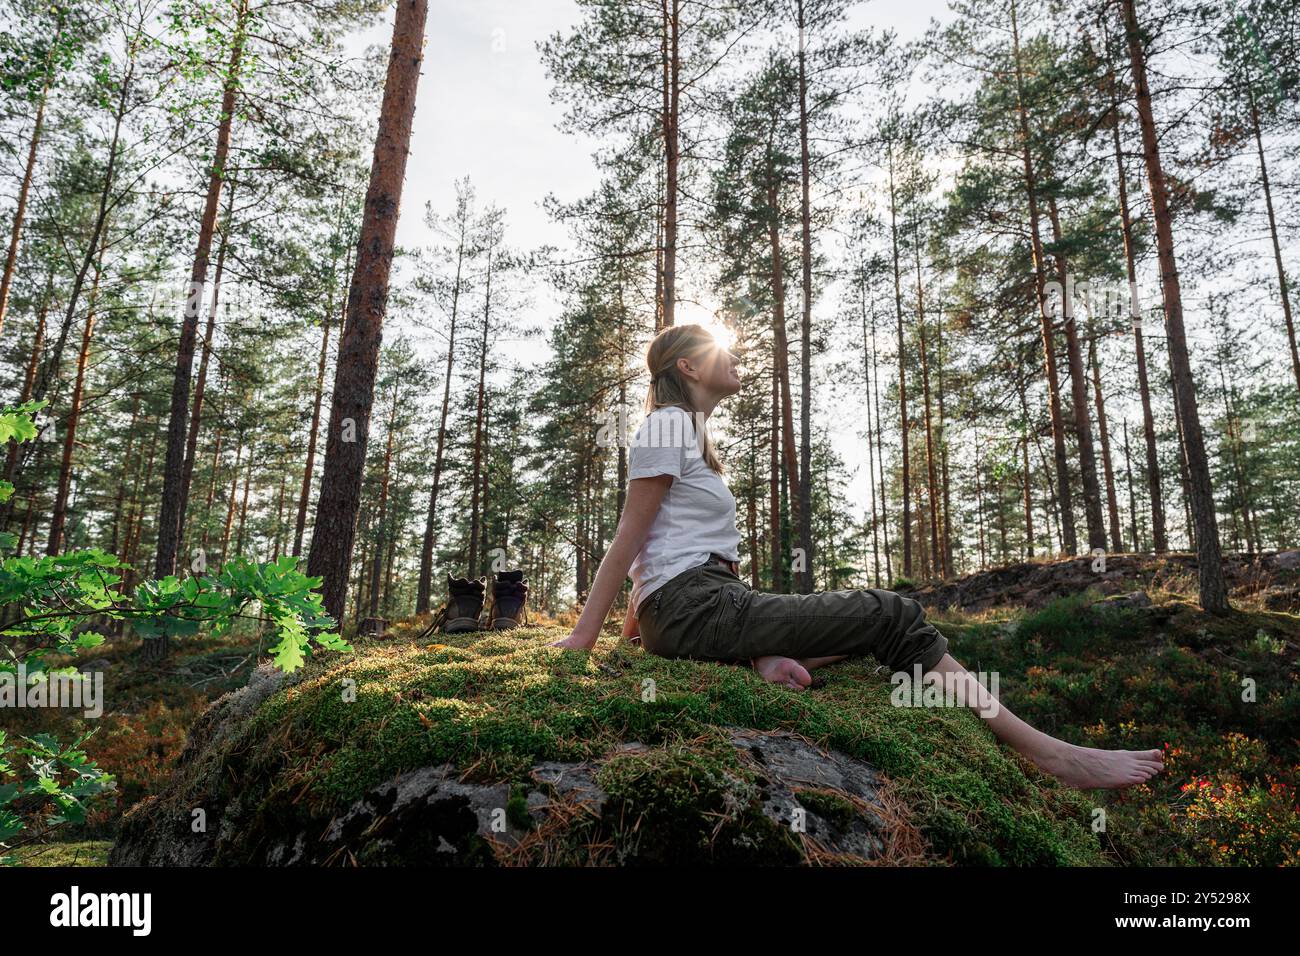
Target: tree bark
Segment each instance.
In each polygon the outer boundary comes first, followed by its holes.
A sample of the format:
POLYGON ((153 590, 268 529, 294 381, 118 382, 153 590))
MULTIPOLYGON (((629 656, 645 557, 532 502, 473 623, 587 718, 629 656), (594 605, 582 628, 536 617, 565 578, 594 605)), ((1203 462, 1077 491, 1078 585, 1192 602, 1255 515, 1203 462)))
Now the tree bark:
POLYGON ((901 444, 902 489, 903 497, 902 519, 903 577, 911 578, 912 573, 911 524, 911 499, 909 433, 906 378, 906 359, 902 304, 899 241, 896 217, 896 201, 891 132, 891 138, 887 146, 889 182, 889 196, 897 329, 901 444))
POLYGON ((1252 130, 1256 146, 1260 169, 1261 181, 1279 285, 1280 297, 1285 323, 1293 373, 1298 390, 1300 390, 1300 351, 1297 346, 1288 281, 1281 250, 1266 156, 1263 145, 1260 118, 1253 85, 1248 75, 1246 86, 1249 99, 1252 130))
POLYGON ((798 62, 801 201, 800 205, 802 294, 801 309, 801 428, 799 500, 799 535, 805 563, 800 589, 805 594, 813 591, 815 550, 811 527, 811 443, 811 324, 812 284, 812 249, 810 191, 810 158, 808 128, 807 79, 805 40, 805 0, 796 0, 799 35, 798 62))
MULTIPOLYGON (((325 375, 328 364, 328 354, 330 323, 334 308, 334 282, 332 278, 329 298, 322 323, 322 339, 313 398, 313 411, 309 431, 303 475, 295 521, 294 543, 292 553, 295 558, 301 556, 317 448, 325 375)), ((351 250, 349 249, 345 267, 345 273, 351 268, 351 250)))
POLYGON ((1231 611, 1222 566, 1213 492, 1201 428, 1183 318, 1180 283, 1177 269, 1166 181, 1162 165, 1146 70, 1145 54, 1133 0, 1119 0, 1124 18, 1148 176, 1162 282, 1170 358, 1184 433, 1196 535, 1200 599, 1203 609, 1209 613, 1224 614, 1231 611))
MULTIPOLYGON (((877 509, 877 496, 874 489, 875 481, 875 457, 873 445, 874 431, 870 404, 871 390, 875 383, 871 365, 873 356, 869 348, 866 279, 864 270, 859 276, 859 301, 862 324, 864 375, 864 389, 867 399, 867 432, 868 472, 869 484, 872 488, 871 503, 872 538, 872 562, 874 585, 877 589, 881 588, 879 520, 877 509)), ((874 327, 874 310, 871 321, 874 327)), ((874 335, 871 340, 874 348, 874 335)))
POLYGON ((924 298, 920 253, 920 242, 918 233, 914 247, 917 275, 917 315, 920 359, 922 375, 925 427, 926 433, 927 491, 930 530, 931 574, 942 576, 942 565, 939 542, 938 492, 934 437, 932 423, 932 409, 928 355, 926 339, 924 298))
POLYGON ((1028 209, 1036 294, 1044 347, 1045 369, 1049 398, 1049 409, 1052 427, 1058 502, 1061 514, 1064 549, 1070 554, 1077 554, 1078 546, 1073 521, 1073 505, 1070 485, 1056 361, 1053 322, 1047 306, 1045 271, 1046 267, 1041 237, 1037 182, 1030 150, 1030 137, 1027 112, 1024 102, 1024 83, 1020 49, 1016 2, 1012 0, 1010 9, 1016 78, 1018 120, 1022 163, 1028 209))
POLYGON ((380 582, 382 565, 384 558, 384 544, 388 537, 387 524, 387 505, 391 466, 393 454, 393 445, 398 403, 398 383, 394 380, 390 415, 387 425, 387 432, 374 539, 374 552, 371 570, 369 593, 369 617, 379 617, 380 601, 380 582))
POLYGON ((663 30, 662 40, 663 72, 662 94, 663 98, 662 129, 665 157, 665 182, 662 277, 662 327, 675 324, 675 284, 678 220, 680 81, 680 0, 662 0, 663 30))
MULTIPOLYGON (((177 351, 170 408, 154 571, 159 578, 175 573, 184 505, 182 491, 187 432, 187 412, 199 314, 206 286, 209 260, 227 164, 249 12, 249 0, 239 0, 223 91, 222 102, 212 166, 209 173, 207 192, 191 274, 177 351)), ((150 643, 152 658, 167 651, 163 641, 150 643)))
POLYGON ((26 210, 42 133, 48 94, 51 85, 54 52, 60 40, 57 33, 47 54, 42 89, 40 94, 23 175, 19 190, 5 263, 0 280, 0 333, 3 329, 13 278, 15 274, 26 210))
POLYGON ((386 311, 393 247, 410 139, 421 61, 428 0, 399 0, 369 184, 348 304, 348 321, 342 337, 333 394, 322 483, 308 564, 308 575, 323 577, 322 592, 326 611, 341 622, 345 604, 354 541, 384 315, 386 311))
POLYGON ((885 486, 883 444, 883 427, 879 405, 879 370, 877 361, 878 353, 876 338, 875 314, 873 310, 871 319, 872 365, 872 398, 874 406, 876 445, 876 462, 880 503, 881 531, 886 571, 886 584, 892 586, 892 560, 889 541, 888 508, 885 486))
POLYGON ((1117 552, 1123 552, 1123 544, 1113 470, 1111 461, 1108 429, 1097 352, 1096 332, 1092 331, 1089 337, 1089 359, 1097 417, 1101 456, 1107 500, 1109 527, 1113 549, 1117 552))
POLYGON ((212 348, 221 287, 231 227, 235 189, 233 183, 227 197, 227 212, 219 246, 211 299, 205 330, 199 367, 196 379, 188 429, 180 495, 179 519, 181 526, 178 543, 185 538, 184 524, 195 465, 199 432, 201 427, 206 381, 212 348))
MULTIPOLYGON (((1130 289, 1129 310, 1133 331, 1139 394, 1142 407, 1148 490, 1152 514, 1153 551, 1158 554, 1167 552, 1168 547, 1160 468, 1142 326, 1142 314, 1137 298, 1136 259, 1120 128, 1121 120, 1116 78, 1112 68, 1108 73, 1112 108, 1114 116, 1112 127, 1113 149, 1116 162, 1118 194, 1127 277, 1130 289)), ((1109 31, 1106 27, 1106 37, 1109 42, 1109 31)))
POLYGON ((771 283, 773 298, 773 322, 775 358, 781 389, 783 456, 787 478, 788 496, 796 521, 801 521, 802 497, 793 423, 793 406, 788 365, 789 348, 786 330, 784 261, 781 252, 778 226, 779 216, 779 199, 773 171, 769 162, 768 171, 768 198, 769 210, 768 233, 770 256, 771 283))
POLYGON ((485 467, 484 461, 485 411, 486 394, 485 387, 490 320, 492 268, 494 249, 490 244, 487 249, 486 280, 483 320, 483 332, 480 344, 480 357, 476 399, 476 411, 473 456, 469 548, 467 566, 471 579, 479 574, 479 537, 482 521, 480 510, 480 489, 485 467))
POLYGON ((86 372, 96 318, 96 311, 103 267, 103 249, 101 245, 92 287, 88 299, 88 306, 78 358, 73 391, 65 424, 64 444, 56 493, 52 509, 51 522, 46 552, 50 556, 56 556, 62 544, 67 515, 76 440, 84 391, 86 372))
POLYGON ((417 588, 416 614, 428 612, 431 603, 433 554, 437 503, 440 492, 446 442, 447 424, 450 405, 450 392, 454 365, 455 339, 464 260, 466 255, 466 222, 462 215, 457 247, 457 264, 452 293, 452 305, 449 330, 447 359, 444 374, 444 389, 441 406, 431 488, 421 551, 421 563, 417 588))
POLYGON ((1071 382, 1073 423, 1078 443, 1086 522, 1090 550, 1104 550, 1107 545, 1101 500, 1101 491, 1096 468, 1096 454, 1092 436, 1092 428, 1087 399, 1087 381, 1074 311, 1071 283, 1066 256, 1061 249, 1063 235, 1056 198, 1048 195, 1048 210, 1054 241, 1057 245, 1056 259, 1062 295, 1063 326, 1066 334, 1068 363, 1071 382))

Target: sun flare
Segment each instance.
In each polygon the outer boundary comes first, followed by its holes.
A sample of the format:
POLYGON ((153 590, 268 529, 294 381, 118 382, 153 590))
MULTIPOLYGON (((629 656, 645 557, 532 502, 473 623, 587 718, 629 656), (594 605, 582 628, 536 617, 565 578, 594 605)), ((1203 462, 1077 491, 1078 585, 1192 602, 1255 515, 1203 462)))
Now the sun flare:
POLYGON ((679 324, 697 324, 706 329, 720 346, 729 350, 734 347, 736 339, 735 330, 730 327, 719 317, 723 309, 714 307, 711 303, 703 303, 679 299, 676 305, 676 319, 679 324))

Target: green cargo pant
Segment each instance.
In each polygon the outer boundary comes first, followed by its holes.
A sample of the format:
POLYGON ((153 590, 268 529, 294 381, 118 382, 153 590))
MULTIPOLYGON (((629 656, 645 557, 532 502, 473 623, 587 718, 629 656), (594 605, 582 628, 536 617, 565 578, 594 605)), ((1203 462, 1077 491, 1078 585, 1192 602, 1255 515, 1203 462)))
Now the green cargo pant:
POLYGON ((894 671, 910 670, 917 661, 928 672, 947 652, 947 639, 925 620, 921 604, 892 591, 866 588, 817 592, 809 594, 777 594, 758 591, 720 565, 711 563, 688 569, 665 583, 642 602, 638 619, 642 648, 660 656, 747 663, 751 658, 772 655, 800 658, 870 654, 894 671))

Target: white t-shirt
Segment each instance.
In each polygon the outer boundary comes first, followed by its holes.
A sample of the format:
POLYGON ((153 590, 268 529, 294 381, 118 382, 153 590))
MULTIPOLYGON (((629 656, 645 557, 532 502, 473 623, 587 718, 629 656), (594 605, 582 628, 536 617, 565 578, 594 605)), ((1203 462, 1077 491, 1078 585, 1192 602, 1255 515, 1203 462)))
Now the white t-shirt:
POLYGON ((682 571, 706 563, 711 552, 738 562, 740 535, 736 528, 736 502, 725 481, 707 465, 702 453, 702 438, 697 437, 693 415, 678 406, 657 409, 644 419, 630 445, 628 480, 669 474, 674 480, 665 494, 642 549, 634 559, 629 571, 633 584, 631 601, 639 614, 641 601, 682 571))

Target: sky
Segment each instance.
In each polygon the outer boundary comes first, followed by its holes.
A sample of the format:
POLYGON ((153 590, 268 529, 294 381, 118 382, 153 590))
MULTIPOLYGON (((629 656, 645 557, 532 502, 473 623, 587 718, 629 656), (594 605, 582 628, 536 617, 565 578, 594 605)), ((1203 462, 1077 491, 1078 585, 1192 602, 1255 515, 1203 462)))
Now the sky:
MULTIPOLYGON (((481 205, 491 202, 507 210, 507 241, 517 249, 568 243, 565 228, 549 220, 541 201, 550 193, 567 202, 590 193, 599 180, 590 158, 596 142, 558 130, 564 108, 550 100, 550 85, 536 44, 557 32, 567 32, 581 17, 574 0, 445 0, 431 6, 426 32, 425 64, 420 81, 397 243, 416 247, 431 241, 423 216, 426 201, 444 213, 452 208, 456 178, 469 174, 481 205)), ((905 40, 924 31, 931 17, 943 17, 947 0, 875 0, 857 7, 852 25, 894 29, 905 40)), ((829 424, 851 467, 860 463, 859 473, 846 490, 864 512, 869 502, 864 454, 858 456, 857 415, 837 415, 829 424)), ((531 318, 544 326, 554 317, 556 302, 541 281, 532 290, 531 318)), ((392 9, 352 42, 356 48, 390 43, 392 9)), ((708 321, 705 307, 679 304, 679 321, 708 321)))
MULTIPOLYGON (((506 209, 507 243, 518 249, 568 245, 564 227, 550 221, 541 203, 552 192, 560 201, 571 201, 590 193, 599 181, 590 157, 596 143, 557 129, 564 108, 553 102, 537 43, 557 32, 568 32, 581 16, 574 0, 442 0, 431 6, 426 32, 426 57, 418 93, 411 150, 398 230, 399 245, 421 246, 432 240, 423 218, 426 201, 442 212, 452 209, 455 179, 470 174, 481 206, 490 202, 506 209)), ((814 409, 814 427, 829 427, 836 448, 856 472, 845 491, 863 515, 870 502, 859 402, 852 394, 814 409)), ((894 30, 903 41, 919 36, 933 19, 944 20, 949 15, 946 0, 873 0, 854 6, 851 26, 894 30)), ((524 321, 545 328, 553 321, 559 305, 543 280, 534 282, 524 321)), ((387 48, 391 37, 392 9, 352 41, 358 51, 372 43, 387 48)), ((1107 398, 1116 431, 1123 416, 1135 421, 1136 396, 1119 391, 1107 398)), ((514 361, 539 362, 543 357, 535 345, 506 341, 501 346, 514 361)), ((1212 336, 1198 325, 1189 288, 1189 333, 1194 349, 1212 336)), ((710 318, 706 309, 679 302, 679 321, 703 321, 710 318)), ((836 290, 823 291, 813 307, 823 313, 839 308, 836 290)), ((430 361, 435 361, 434 347, 426 338, 430 361)), ((1154 272, 1140 281, 1145 293, 1154 272)))
MULTIPOLYGON (((563 228, 549 222, 539 203, 549 191, 568 201, 590 192, 597 179, 589 156, 595 143, 557 130, 563 109, 550 101, 550 86, 536 44, 556 32, 567 32, 580 17, 573 0, 446 0, 430 5, 430 19, 426 29, 426 61, 418 93, 410 158, 398 242, 413 245, 427 240, 421 214, 427 199, 438 208, 449 208, 454 196, 454 179, 470 173, 481 199, 507 208, 511 242, 526 247, 566 240, 563 228)), ((860 5, 856 17, 909 38, 923 30, 931 16, 941 17, 947 9, 945 0, 878 0, 860 5)), ((392 10, 356 41, 386 45, 391 36, 392 10)))

